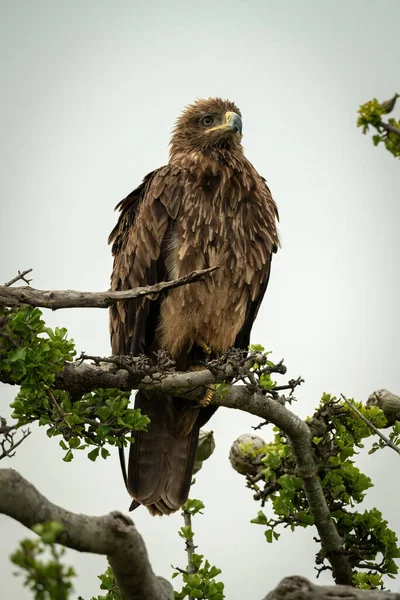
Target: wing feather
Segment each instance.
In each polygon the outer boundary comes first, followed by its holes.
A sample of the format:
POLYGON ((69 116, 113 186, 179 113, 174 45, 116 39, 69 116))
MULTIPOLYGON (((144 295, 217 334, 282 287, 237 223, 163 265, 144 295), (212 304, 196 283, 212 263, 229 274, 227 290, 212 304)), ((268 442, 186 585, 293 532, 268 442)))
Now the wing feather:
MULTIPOLYGON (((116 209, 122 211, 117 224, 110 235, 109 241, 112 245, 114 263, 111 284, 111 290, 124 290, 153 284, 168 279, 163 248, 178 212, 183 193, 182 171, 179 167, 167 165, 155 171, 145 177, 141 185, 118 204, 116 209)), ((151 328, 147 322, 150 317, 157 318, 157 306, 151 307, 152 299, 135 299, 124 302, 110 308, 110 331, 113 354, 123 354, 143 352, 150 353, 153 339, 146 339, 146 331, 154 338, 155 327, 151 328)))

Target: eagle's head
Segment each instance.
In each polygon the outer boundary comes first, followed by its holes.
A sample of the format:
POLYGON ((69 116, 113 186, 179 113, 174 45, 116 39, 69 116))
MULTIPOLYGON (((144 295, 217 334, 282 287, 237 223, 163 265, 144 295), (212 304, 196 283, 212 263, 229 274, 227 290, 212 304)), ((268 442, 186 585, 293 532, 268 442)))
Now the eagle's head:
POLYGON ((200 99, 191 105, 187 106, 176 122, 171 141, 171 156, 178 153, 204 152, 216 149, 220 150, 241 149, 242 127, 241 111, 232 102, 218 98, 210 98, 208 99, 200 99))

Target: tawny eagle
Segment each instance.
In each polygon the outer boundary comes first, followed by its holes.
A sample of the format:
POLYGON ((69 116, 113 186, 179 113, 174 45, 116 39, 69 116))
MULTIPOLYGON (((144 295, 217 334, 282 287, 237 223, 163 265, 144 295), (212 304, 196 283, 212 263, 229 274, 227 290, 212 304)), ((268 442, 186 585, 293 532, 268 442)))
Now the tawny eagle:
MULTIPOLYGON (((176 361, 177 370, 188 370, 207 356, 216 357, 233 347, 248 349, 251 329, 268 284, 272 254, 279 246, 276 224, 278 217, 277 208, 264 178, 259 175, 243 154, 241 113, 234 103, 217 98, 199 100, 186 108, 176 122, 171 141, 169 162, 146 176, 141 185, 117 205, 121 215, 109 238, 114 258, 110 289, 124 290, 178 278, 196 270, 218 265, 219 269, 201 281, 175 289, 154 299, 137 299, 119 303, 110 309, 110 329, 113 354, 153 355, 161 348, 176 361)), ((183 399, 155 392, 138 391, 134 404, 152 419, 147 432, 138 432, 130 449, 128 469, 124 476, 128 491, 134 501, 131 506, 145 505, 152 514, 170 514, 179 509, 188 497, 200 429, 216 410, 212 405, 203 407, 183 399)))

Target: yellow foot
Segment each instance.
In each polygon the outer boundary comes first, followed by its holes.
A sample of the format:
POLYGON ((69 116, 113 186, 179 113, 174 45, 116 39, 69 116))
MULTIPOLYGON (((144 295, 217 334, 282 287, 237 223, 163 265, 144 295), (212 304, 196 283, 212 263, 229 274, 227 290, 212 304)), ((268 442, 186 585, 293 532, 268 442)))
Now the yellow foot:
POLYGON ((211 385, 207 390, 203 398, 200 402, 200 405, 203 407, 208 407, 214 394, 214 384, 211 384, 211 385))
POLYGON ((200 341, 202 342, 199 342, 200 347, 202 347, 205 352, 208 356, 210 356, 212 351, 210 346, 204 341, 200 341))

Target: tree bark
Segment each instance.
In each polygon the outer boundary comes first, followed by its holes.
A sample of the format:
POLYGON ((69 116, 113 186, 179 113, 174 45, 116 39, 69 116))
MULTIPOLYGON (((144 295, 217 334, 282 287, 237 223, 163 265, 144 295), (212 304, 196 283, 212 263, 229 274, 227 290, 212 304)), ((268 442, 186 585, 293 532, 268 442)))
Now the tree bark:
POLYGON ((263 600, 400 600, 400 594, 376 590, 362 590, 347 586, 342 585, 332 586, 319 586, 315 585, 302 576, 294 576, 283 579, 274 590, 267 595, 263 600))
MULTIPOLYGON (((185 276, 173 281, 162 282, 154 285, 122 291, 86 292, 71 290, 39 290, 28 286, 10 287, 10 282, 0 288, 0 306, 15 307, 13 306, 27 305, 55 310, 65 308, 107 308, 118 302, 149 295, 195 282, 203 278, 218 268, 217 266, 206 269, 195 271, 185 276)), ((19 276, 13 280, 18 280, 19 276)))
MULTIPOLYGON (((279 402, 265 395, 261 388, 255 391, 247 385, 235 385, 224 391, 223 395, 214 394, 211 404, 244 411, 257 416, 278 426, 287 436, 295 458, 298 476, 302 479, 303 485, 324 553, 332 566, 334 581, 339 584, 352 585, 352 569, 343 551, 343 542, 337 531, 327 506, 312 453, 310 427, 296 415, 279 402)), ((191 398, 195 400, 203 396, 202 387, 207 385, 237 376, 238 370, 232 362, 218 368, 217 376, 207 369, 202 371, 183 373, 153 373, 150 366, 146 369, 139 363, 139 368, 132 367, 134 359, 130 358, 128 366, 129 371, 122 369, 110 372, 110 364, 92 366, 85 363, 66 363, 64 370, 56 376, 55 386, 79 394, 98 388, 112 387, 124 390, 137 389, 150 389, 191 398)), ((108 360, 113 362, 128 359, 129 357, 113 357, 108 360)))
POLYGON ((29 528, 36 524, 52 521, 56 521, 62 524, 64 528, 60 542, 67 547, 78 551, 106 555, 114 574, 122 597, 126 600, 173 600, 174 594, 172 586, 166 579, 156 576, 152 570, 143 540, 133 524, 132 520, 118 512, 99 517, 76 514, 53 504, 18 473, 11 469, 0 469, 0 512, 9 516, 29 528))

